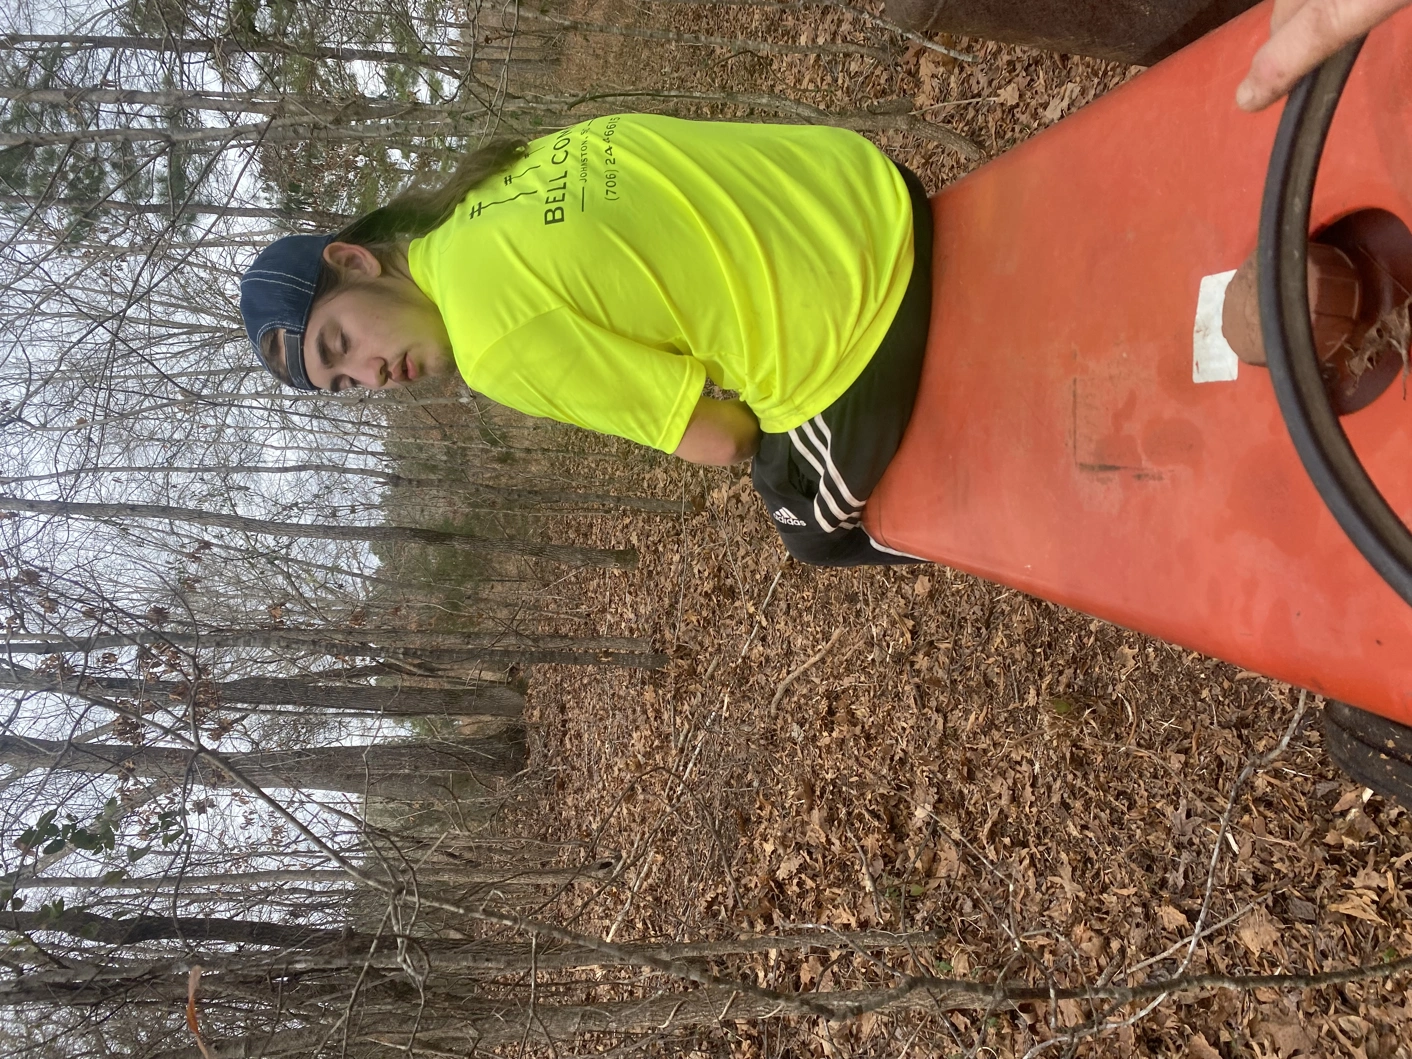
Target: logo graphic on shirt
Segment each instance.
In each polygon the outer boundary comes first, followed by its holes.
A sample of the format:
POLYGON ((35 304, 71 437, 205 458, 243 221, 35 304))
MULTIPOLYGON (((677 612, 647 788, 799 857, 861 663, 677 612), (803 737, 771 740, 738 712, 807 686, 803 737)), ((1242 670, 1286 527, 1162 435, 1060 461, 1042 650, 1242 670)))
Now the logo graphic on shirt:
POLYGON ((514 180, 522 178, 532 171, 541 167, 537 164, 528 167, 519 173, 506 174, 503 178, 503 183, 507 186, 511 186, 514 180))
POLYGON ((487 208, 515 201, 516 199, 530 195, 534 195, 535 191, 523 191, 509 197, 488 202, 478 200, 474 205, 469 207, 466 215, 469 220, 477 219, 487 208))
POLYGON ((772 514, 773 519, 783 525, 802 526, 806 525, 805 521, 800 519, 787 507, 783 506, 772 514))

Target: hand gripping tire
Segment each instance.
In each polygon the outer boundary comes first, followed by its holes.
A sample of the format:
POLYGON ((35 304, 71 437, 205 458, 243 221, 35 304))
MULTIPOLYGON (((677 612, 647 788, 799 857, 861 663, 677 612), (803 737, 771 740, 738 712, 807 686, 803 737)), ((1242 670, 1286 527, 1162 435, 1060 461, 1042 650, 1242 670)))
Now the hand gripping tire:
MULTIPOLYGON (((1259 305, 1269 370, 1282 416, 1299 457, 1325 504, 1358 550, 1400 597, 1412 606, 1412 534, 1387 503, 1363 467, 1340 424, 1324 388, 1309 315, 1306 264, 1312 194, 1323 148, 1344 86, 1363 43, 1361 39, 1350 44, 1299 83, 1289 96, 1276 136, 1262 202, 1258 245, 1259 305)), ((1324 716, 1326 747, 1333 760, 1357 781, 1412 808, 1412 729, 1342 703, 1329 703, 1324 716)))

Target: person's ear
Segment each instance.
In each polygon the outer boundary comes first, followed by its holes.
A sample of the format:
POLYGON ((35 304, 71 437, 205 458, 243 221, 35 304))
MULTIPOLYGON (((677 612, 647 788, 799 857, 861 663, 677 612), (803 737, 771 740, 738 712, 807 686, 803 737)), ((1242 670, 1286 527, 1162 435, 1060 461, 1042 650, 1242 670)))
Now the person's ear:
POLYGON ((366 248, 357 244, 334 241, 323 249, 323 259, 326 264, 333 268, 345 278, 375 279, 383 273, 382 265, 376 256, 366 248))

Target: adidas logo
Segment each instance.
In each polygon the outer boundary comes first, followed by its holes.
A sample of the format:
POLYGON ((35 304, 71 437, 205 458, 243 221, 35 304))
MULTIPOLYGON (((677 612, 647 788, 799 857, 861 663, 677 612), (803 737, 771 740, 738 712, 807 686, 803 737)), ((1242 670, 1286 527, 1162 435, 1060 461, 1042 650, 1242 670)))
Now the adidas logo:
POLYGON ((787 507, 782 507, 774 512, 772 516, 774 520, 784 525, 801 526, 805 526, 806 522, 800 519, 787 507))

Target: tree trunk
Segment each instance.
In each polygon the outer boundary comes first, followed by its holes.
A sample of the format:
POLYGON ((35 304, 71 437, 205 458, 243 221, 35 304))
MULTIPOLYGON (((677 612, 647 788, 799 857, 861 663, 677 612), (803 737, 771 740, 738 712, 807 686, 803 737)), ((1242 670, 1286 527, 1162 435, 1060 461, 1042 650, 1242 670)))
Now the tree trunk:
MULTIPOLYGON (((438 798, 452 791, 456 776, 507 777, 522 769, 525 758, 522 734, 509 731, 487 737, 451 742, 340 746, 224 754, 224 758, 248 781, 261 787, 343 792, 412 800, 438 798)), ((129 775, 179 785, 187 775, 193 752, 176 747, 142 747, 108 744, 71 744, 61 741, 0 735, 0 763, 28 771, 44 768, 98 775, 129 775)), ((234 779, 202 760, 191 771, 197 784, 224 788, 240 786, 234 779)))
POLYGON ((317 211, 298 211, 261 207, 244 207, 202 202, 174 203, 132 203, 113 199, 87 200, 64 197, 44 198, 12 194, 0 194, 0 206, 31 209, 64 208, 84 213, 101 210, 139 215, 152 215, 172 218, 189 215, 280 220, 300 220, 323 227, 339 227, 349 219, 347 215, 317 211))
POLYGON ((245 41, 217 37, 197 38, 176 38, 135 36, 7 34, 0 36, 0 48, 13 49, 29 45, 43 47, 59 46, 74 49, 106 49, 128 51, 144 51, 170 55, 206 53, 218 59, 234 56, 262 54, 284 55, 299 58, 345 62, 380 62, 435 70, 451 74, 459 74, 465 71, 466 60, 457 56, 389 51, 378 49, 285 44, 275 40, 245 41))
MULTIPOLYGON (((417 1042, 427 1054, 463 1054, 467 1040, 474 1040, 477 1051, 516 1046, 523 1042, 561 1047, 586 1040, 586 1035, 606 1033, 671 1037, 735 1022, 755 1022, 814 1015, 845 1020, 860 1010, 887 1012, 916 1011, 946 1012, 961 1009, 982 1009, 994 1001, 975 990, 947 989, 853 989, 802 994, 784 994, 779 1000, 721 986, 691 988, 680 992, 656 991, 641 999, 582 1004, 496 1002, 482 999, 470 1000, 462 1007, 460 1025, 443 1025, 417 1033, 417 1042)), ((276 1034, 273 1048, 261 1048, 249 1039, 207 1041, 210 1059, 255 1059, 260 1056, 315 1054, 318 1040, 276 1034)), ((364 1029, 360 1039, 384 1044, 392 1053, 403 1050, 407 1030, 399 1025, 364 1029)), ((159 1053, 152 1059, 203 1059, 195 1046, 159 1053)), ((1029 1001, 1048 999, 1042 989, 1011 990, 1029 1001)))
POLYGON ((124 946, 159 940, 175 940, 193 943, 218 942, 261 945, 284 949, 311 949, 353 940, 356 936, 338 930, 320 929, 303 925, 204 917, 180 917, 143 915, 117 919, 70 908, 56 916, 43 911, 30 912, 0 911, 0 929, 19 932, 54 931, 106 945, 124 946))
POLYGON ((364 626, 329 625, 316 628, 214 628, 192 633, 149 630, 131 633, 113 633, 82 637, 51 636, 45 639, 28 640, 16 639, 5 642, 5 652, 25 654, 105 650, 139 645, 164 644, 186 649, 258 647, 293 648, 311 644, 339 644, 346 648, 370 647, 374 652, 390 648, 474 650, 483 648, 509 654, 519 649, 532 650, 578 649, 586 652, 644 652, 650 649, 650 640, 636 637, 582 637, 528 633, 513 629, 491 631, 435 632, 364 626))
POLYGON ((281 117, 297 114, 305 120, 313 118, 346 122, 369 119, 423 117, 445 118, 468 108, 437 104, 377 100, 361 97, 338 99, 324 96, 287 94, 274 96, 247 92, 173 90, 155 91, 88 87, 42 88, 0 85, 0 98, 20 103, 43 104, 69 109, 85 104, 108 106, 144 106, 172 110, 198 110, 221 113, 258 114, 281 117))
MULTIPOLYGON (((228 1039, 216 1042, 204 1052, 196 1047, 165 1050, 153 1053, 147 1059, 280 1059, 284 1057, 307 1056, 311 1059, 336 1053, 341 1059, 346 1051, 341 1045, 337 1051, 331 1053, 329 1046, 330 1031, 324 1026, 265 1034, 253 1033, 237 1039, 228 1039)), ((350 1059, 361 1059, 365 1051, 349 1049, 346 1053, 350 1059)), ((463 1040, 452 1054, 458 1056, 468 1054, 463 1040)), ((377 1054, 386 1054, 387 1049, 379 1049, 377 1054)))
MULTIPOLYGON (((379 469, 330 464, 301 463, 280 466, 260 465, 232 465, 219 468, 221 474, 324 474, 370 478, 388 485, 413 490, 438 491, 469 498, 489 509, 529 510, 584 506, 677 515, 701 510, 705 500, 700 497, 686 500, 548 489, 501 486, 450 478, 409 477, 379 469)), ((50 481, 118 473, 196 474, 210 477, 213 467, 150 465, 90 467, 19 476, 0 476, 0 485, 31 481, 50 481)), ((5 197, 0 195, 0 205, 5 204, 5 197)), ((161 378, 174 378, 175 373, 161 378)))
MULTIPOLYGON (((0 133, 0 148, 72 147, 94 143, 219 145, 223 148, 306 142, 388 142, 402 138, 476 135, 483 130, 485 111, 467 108, 459 112, 442 115, 420 115, 414 120, 382 118, 367 122, 325 121, 314 123, 303 117, 272 117, 264 121, 219 127, 135 126, 29 133, 0 133)), ((539 114, 544 108, 527 108, 539 114)), ((506 106, 507 111, 520 109, 506 106)))
MULTIPOLYGON (((864 45, 833 41, 810 44, 792 44, 753 39, 713 36, 634 25, 621 25, 577 20, 545 11, 537 11, 527 7, 520 9, 519 18, 526 21, 543 21, 567 31, 654 40, 683 45, 713 47, 738 52, 792 55, 859 55, 889 63, 893 58, 886 49, 864 45)), ((461 29, 474 29, 463 23, 461 29)))
POLYGON ((255 705, 291 705, 343 713, 375 714, 398 717, 431 716, 470 716, 519 717, 523 711, 524 694, 506 685, 496 684, 457 690, 319 684, 307 678, 246 678, 223 682, 200 681, 196 683, 151 681, 127 678, 59 678, 0 661, 0 686, 56 693, 74 692, 107 698, 142 698, 172 701, 192 700, 211 707, 232 703, 255 705))
POLYGON ((236 629, 189 633, 150 631, 85 637, 11 641, 3 645, 7 654, 64 654, 119 649, 139 645, 168 645, 182 650, 251 648, 274 650, 298 655, 325 654, 337 657, 359 656, 436 663, 481 662, 494 665, 571 664, 606 664, 655 669, 666 663, 667 655, 648 651, 649 644, 642 639, 609 637, 583 638, 547 636, 533 637, 513 633, 465 634, 410 633, 386 630, 335 627, 329 630, 283 629, 236 629))
MULTIPOLYGON (((153 127, 102 128, 57 132, 0 133, 0 147, 72 146, 99 142, 245 145, 309 141, 332 142, 364 140, 384 142, 399 137, 470 135, 480 132, 490 112, 478 102, 448 107, 429 104, 390 104, 362 98, 345 101, 332 110, 324 99, 309 103, 319 121, 310 121, 299 96, 282 102, 245 96, 249 111, 288 107, 288 117, 282 110, 264 121, 218 128, 153 127), (395 114, 387 106, 401 107, 395 114)), ((503 100, 496 108, 497 117, 520 116, 546 121, 561 120, 571 113, 585 118, 615 110, 608 102, 644 98, 699 104, 722 104, 765 110, 789 121, 846 128, 861 132, 902 131, 936 142, 973 161, 985 157, 979 146, 952 130, 910 112, 833 111, 782 96, 765 93, 670 90, 625 90, 575 95, 526 94, 503 100)), ((214 93, 205 95, 209 106, 195 102, 196 96, 189 93, 145 93, 154 97, 183 96, 189 100, 185 105, 210 109, 234 109, 240 101, 214 93)))
POLYGON ((151 518, 298 539, 417 543, 472 549, 490 553, 549 559, 574 565, 630 568, 636 564, 636 552, 630 549, 613 550, 485 537, 471 534, 402 526, 355 526, 328 524, 287 523, 175 506, 147 504, 111 504, 32 500, 0 495, 0 510, 79 518, 106 519, 151 518))
MULTIPOLYGON (((177 875, 106 880, 100 876, 64 876, 26 877, 2 883, 13 890, 71 888, 126 892, 141 892, 213 887, 232 893, 263 884, 315 883, 328 886, 355 882, 347 872, 335 869, 273 869, 262 871, 225 873, 216 875, 177 875)), ((602 858, 598 861, 574 868, 518 868, 511 866, 446 865, 420 866, 414 871, 419 887, 456 887, 468 885, 519 886, 564 886, 580 880, 602 880, 611 877, 617 864, 614 858, 602 858)))

